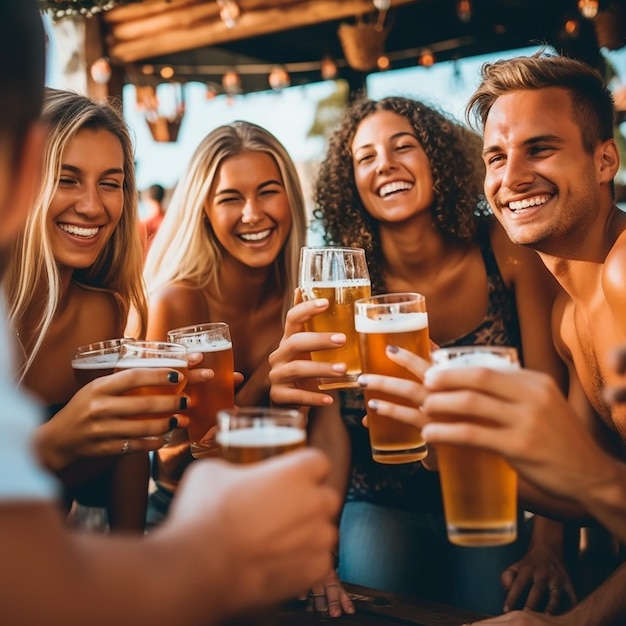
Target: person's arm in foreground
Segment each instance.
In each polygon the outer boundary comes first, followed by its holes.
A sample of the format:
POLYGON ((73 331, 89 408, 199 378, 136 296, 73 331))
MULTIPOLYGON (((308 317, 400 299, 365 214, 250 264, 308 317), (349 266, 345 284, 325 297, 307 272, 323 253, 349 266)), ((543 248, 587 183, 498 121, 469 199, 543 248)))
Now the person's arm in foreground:
MULTIPOLYGON (((328 307, 328 301, 324 299, 314 301, 302 302, 299 290, 295 298, 295 305, 287 313, 284 333, 279 346, 270 356, 270 377, 271 385, 270 396, 273 404, 302 407, 310 405, 309 418, 309 444, 324 451, 331 460, 331 471, 328 482, 343 500, 347 487, 350 468, 350 443, 347 431, 342 421, 337 396, 318 391, 317 378, 343 374, 346 363, 337 364, 313 362, 310 357, 311 351, 333 347, 345 341, 345 334, 309 333, 304 331, 304 322, 328 307)), ((354 605, 338 580, 336 570, 332 566, 322 583, 310 589, 314 607, 318 611, 328 611, 329 616, 338 617, 344 612, 351 614, 355 612, 354 605)))
POLYGON ((319 451, 307 450, 288 454, 251 467, 232 467, 220 461, 201 461, 193 464, 186 473, 167 522, 146 538, 73 534, 65 529, 54 503, 4 501, 0 506, 0 532, 7 540, 0 542, 0 586, 3 590, 2 624, 84 624, 86 615, 91 626, 116 624, 187 625, 217 624, 227 618, 293 597, 297 592, 321 580, 331 566, 331 550, 336 541, 335 519, 340 499, 325 483, 330 465, 319 451))

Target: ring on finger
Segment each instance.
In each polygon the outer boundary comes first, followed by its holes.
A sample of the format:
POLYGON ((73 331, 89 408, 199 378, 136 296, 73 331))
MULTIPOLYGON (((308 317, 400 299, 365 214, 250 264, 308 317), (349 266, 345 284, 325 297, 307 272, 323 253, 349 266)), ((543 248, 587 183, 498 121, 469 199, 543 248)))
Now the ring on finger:
POLYGON ((122 455, 126 454, 129 450, 130 448, 130 444, 129 440, 125 440, 122 445, 121 449, 121 453, 122 455))

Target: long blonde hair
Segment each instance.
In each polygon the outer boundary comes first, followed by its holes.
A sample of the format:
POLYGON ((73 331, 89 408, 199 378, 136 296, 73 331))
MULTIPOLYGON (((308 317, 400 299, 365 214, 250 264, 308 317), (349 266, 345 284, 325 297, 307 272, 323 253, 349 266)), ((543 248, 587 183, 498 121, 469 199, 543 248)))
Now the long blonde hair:
POLYGON ((222 256, 222 249, 211 228, 205 224, 203 205, 213 185, 219 167, 224 160, 247 151, 263 152, 271 156, 277 164, 284 184, 292 215, 292 227, 284 248, 275 263, 279 286, 285 295, 284 313, 289 308, 295 285, 300 248, 304 245, 306 229, 306 218, 303 194, 295 165, 283 145, 268 130, 249 122, 238 121, 216 128, 205 137, 195 151, 173 194, 164 219, 151 245, 146 261, 144 274, 150 293, 175 282, 184 281, 200 289, 212 284, 218 294, 217 270, 222 256))
POLYGON ((78 132, 86 128, 107 130, 119 139, 124 155, 124 181, 123 185, 124 205, 120 220, 113 234, 95 263, 88 268, 76 270, 73 275, 73 281, 88 288, 110 291, 114 294, 120 306, 121 320, 125 319, 131 307, 139 314, 141 332, 145 333, 147 322, 147 303, 142 274, 142 245, 138 227, 137 198, 132 140, 121 114, 111 104, 94 102, 87 97, 71 92, 59 90, 47 90, 42 117, 49 130, 42 157, 42 177, 34 207, 9 259, 4 285, 10 323, 17 329, 19 321, 25 318, 35 321, 33 336, 17 338, 24 353, 24 363, 19 373, 20 381, 32 364, 48 332, 62 296, 60 273, 54 257, 46 224, 48 210, 57 190, 63 155, 78 132), (43 289, 43 302, 35 302, 35 295, 41 294, 43 289))

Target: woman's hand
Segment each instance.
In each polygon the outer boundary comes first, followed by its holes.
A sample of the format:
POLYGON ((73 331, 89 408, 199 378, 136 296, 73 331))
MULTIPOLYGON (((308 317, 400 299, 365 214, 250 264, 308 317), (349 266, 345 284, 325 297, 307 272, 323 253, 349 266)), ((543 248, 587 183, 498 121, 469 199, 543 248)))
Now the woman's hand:
POLYGON ((332 396, 319 391, 317 381, 319 377, 331 378, 345 375, 346 363, 322 363, 312 361, 310 353, 314 351, 335 348, 344 344, 347 338, 341 333, 327 333, 305 332, 304 327, 305 322, 328 308, 329 304, 328 299, 320 299, 302 302, 298 291, 295 299, 296 303, 287 313, 284 333, 278 348, 269 355, 271 369, 269 374, 271 385, 270 395, 272 404, 294 406, 320 406, 333 404, 332 396))
POLYGON ((98 378, 81 388, 63 408, 38 430, 36 440, 38 450, 45 465, 56 473, 77 460, 89 457, 118 455, 133 452, 144 452, 158 448, 164 444, 163 436, 174 428, 187 426, 189 419, 182 415, 173 416, 186 407, 188 397, 181 393, 170 395, 159 394, 138 396, 123 395, 138 387, 165 386, 179 387, 182 375, 178 371, 165 368, 133 368, 98 378))
POLYGON ((329 573, 320 584, 312 587, 308 595, 312 600, 312 605, 315 611, 320 612, 328 612, 329 617, 340 617, 342 613, 351 614, 355 614, 355 608, 352 601, 340 582, 334 569, 329 573))

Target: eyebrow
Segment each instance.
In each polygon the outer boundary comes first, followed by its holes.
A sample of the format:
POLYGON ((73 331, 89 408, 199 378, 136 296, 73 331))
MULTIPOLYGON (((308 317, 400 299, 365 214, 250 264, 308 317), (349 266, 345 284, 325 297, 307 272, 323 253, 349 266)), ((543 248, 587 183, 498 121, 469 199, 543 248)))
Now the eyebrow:
MULTIPOLYGON (((257 189, 262 189, 268 186, 275 185, 283 186, 283 183, 281 181, 274 179, 269 180, 265 181, 258 186, 257 189)), ((216 197, 221 195, 234 194, 240 193, 239 189, 222 189, 215 192, 216 197)))
MULTIPOLYGON (((548 135, 543 135, 529 138, 522 143, 522 146, 527 147, 546 142, 553 143, 563 143, 563 138, 557 135, 553 135, 547 134, 548 135)), ((482 151, 482 156, 502 151, 503 149, 497 144, 495 144, 486 148, 482 151)))
MULTIPOLYGON (((82 172, 81 168, 72 165, 66 164, 62 164, 61 167, 62 170, 68 170, 76 174, 80 174, 82 172)), ((124 175, 124 170, 119 168, 111 168, 101 173, 101 175, 106 175, 119 174, 124 175)))
MULTIPOLYGON (((395 140, 405 136, 409 136, 414 139, 418 141, 417 136, 413 133, 406 131, 401 131, 394 134, 390 138, 391 140, 395 140)), ((362 149, 367 148, 373 145, 372 143, 368 143, 360 146, 354 149, 354 153, 355 152, 362 149)))

